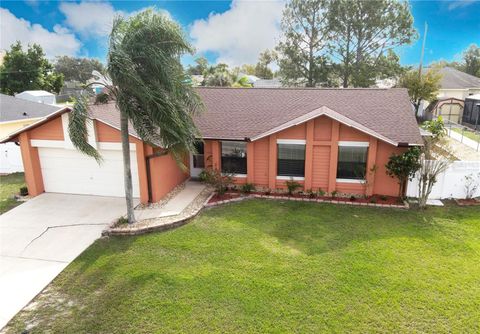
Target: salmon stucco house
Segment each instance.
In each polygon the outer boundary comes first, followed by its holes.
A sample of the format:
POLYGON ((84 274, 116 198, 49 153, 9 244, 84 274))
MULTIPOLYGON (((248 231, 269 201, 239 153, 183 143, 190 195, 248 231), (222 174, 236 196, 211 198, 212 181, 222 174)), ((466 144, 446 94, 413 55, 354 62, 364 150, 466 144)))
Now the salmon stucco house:
MULTIPOLYGON (((195 119, 202 136, 198 143, 198 152, 189 157, 189 171, 181 171, 170 156, 154 155, 160 148, 148 146, 131 128, 130 133, 134 196, 139 197, 141 202, 158 201, 177 185, 190 176, 195 177, 205 168, 213 168, 234 174, 237 185, 248 182, 259 188, 275 190, 285 188, 285 181, 295 179, 306 190, 359 194, 397 195, 398 191, 397 181, 386 174, 385 165, 393 153, 399 154, 411 146, 422 145, 422 139, 405 89, 263 89, 197 88, 207 109, 195 119)), ((123 196, 123 170, 119 126, 119 115, 114 103, 100 105, 91 105, 88 141, 101 152, 104 160, 99 166, 95 160, 80 153, 73 147, 68 135, 68 109, 61 110, 9 136, 2 142, 17 141, 21 147, 27 185, 32 196, 45 192, 53 192, 110 196, 123 196)))

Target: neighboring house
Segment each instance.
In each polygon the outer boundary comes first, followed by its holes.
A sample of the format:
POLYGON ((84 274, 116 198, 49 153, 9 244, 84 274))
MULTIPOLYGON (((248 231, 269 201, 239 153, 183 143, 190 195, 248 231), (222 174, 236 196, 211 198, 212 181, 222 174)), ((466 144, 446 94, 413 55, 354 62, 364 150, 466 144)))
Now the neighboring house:
POLYGON ((440 85, 441 87, 438 93, 437 98, 454 98, 462 100, 471 95, 478 94, 480 93, 480 78, 471 75, 453 68, 449 67, 444 67, 439 70, 439 72, 442 76, 440 85))
MULTIPOLYGON (((419 113, 429 119, 434 114, 434 110, 437 108, 434 104, 440 103, 442 109, 459 113, 449 120, 461 123, 463 115, 463 106, 460 108, 458 101, 462 101, 469 96, 480 93, 480 78, 471 75, 463 72, 451 67, 444 67, 438 70, 441 75, 440 88, 437 95, 437 100, 431 102, 425 101, 419 113)), ((429 68, 425 68, 425 72, 429 70, 429 68)))
MULTIPOLYGON (((423 145, 406 89, 267 89, 197 88, 207 110, 194 120, 202 134, 198 146, 198 153, 189 157, 189 170, 185 172, 178 167, 172 157, 155 155, 162 149, 145 144, 131 128, 130 135, 134 196, 139 197, 142 203, 158 201, 177 185, 190 176, 197 176, 206 167, 234 173, 236 184, 250 182, 260 189, 285 189, 285 181, 293 179, 303 185, 304 189, 335 191, 348 194, 367 194, 398 195, 398 182, 386 175, 385 165, 392 154, 399 154, 411 146, 423 145)), ((74 149, 68 136, 68 108, 51 115, 47 118, 9 136, 3 142, 15 141, 20 143, 24 159, 26 180, 31 195, 37 195, 45 191, 52 192, 115 196, 124 196, 123 171, 119 126, 119 114, 114 103, 90 106, 89 141, 104 156, 101 164, 74 149)))
MULTIPOLYGON (((11 133, 27 126, 52 113, 60 109, 58 107, 24 100, 8 95, 0 94, 0 138, 6 137, 11 133)), ((0 144, 0 173, 9 173, 23 171, 22 161, 19 147, 13 143, 8 143, 4 144, 0 144)))
POLYGON ((34 102, 39 103, 54 105, 56 101, 55 95, 46 91, 40 90, 33 90, 29 91, 25 91, 21 93, 15 94, 16 98, 34 102))

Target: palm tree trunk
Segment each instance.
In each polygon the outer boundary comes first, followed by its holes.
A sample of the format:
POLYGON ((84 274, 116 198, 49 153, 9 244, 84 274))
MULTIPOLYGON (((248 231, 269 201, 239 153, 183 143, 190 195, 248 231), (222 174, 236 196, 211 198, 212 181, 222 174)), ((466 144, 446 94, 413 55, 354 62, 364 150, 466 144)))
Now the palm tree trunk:
POLYGON ((128 118, 124 112, 120 112, 121 134, 122 148, 124 167, 124 178, 125 194, 127 210, 127 215, 128 223, 131 224, 135 222, 134 210, 133 203, 133 191, 131 169, 130 152, 130 148, 128 128, 128 118))

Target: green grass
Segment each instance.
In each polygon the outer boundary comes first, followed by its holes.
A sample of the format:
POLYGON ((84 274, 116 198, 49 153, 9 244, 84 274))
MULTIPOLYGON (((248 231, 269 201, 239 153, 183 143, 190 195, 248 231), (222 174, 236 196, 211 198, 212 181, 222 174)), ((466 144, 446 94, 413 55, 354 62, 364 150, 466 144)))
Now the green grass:
MULTIPOLYGON (((468 131, 463 131, 463 135, 466 137, 478 142, 480 142, 480 135, 475 133, 476 132, 468 131)), ((453 131, 458 133, 462 134, 462 129, 458 128, 452 128, 453 131)))
POLYGON ((286 333, 354 332, 359 333, 418 332, 443 333, 478 333, 480 329, 480 207, 458 207, 430 208, 426 212, 294 202, 252 200, 207 210, 188 225, 171 231, 135 237, 119 237, 99 240, 71 264, 36 301, 36 306, 17 315, 7 331, 17 333, 28 327, 32 333, 286 333))
POLYGON ((0 175, 0 214, 5 212, 22 203, 16 201, 13 196, 19 192, 20 187, 25 186, 24 177, 24 173, 15 173, 7 175, 0 175))

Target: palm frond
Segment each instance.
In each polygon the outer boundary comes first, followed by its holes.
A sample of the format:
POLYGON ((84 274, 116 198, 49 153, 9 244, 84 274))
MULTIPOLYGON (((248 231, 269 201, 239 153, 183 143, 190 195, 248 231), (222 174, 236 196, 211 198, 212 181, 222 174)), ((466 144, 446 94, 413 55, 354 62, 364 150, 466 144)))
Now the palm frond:
POLYGON ((99 164, 102 160, 102 157, 96 149, 88 143, 88 130, 87 123, 93 121, 88 118, 88 101, 86 96, 82 95, 76 99, 72 110, 69 115, 69 119, 68 132, 71 140, 73 144, 77 149, 85 154, 94 158, 99 164))

